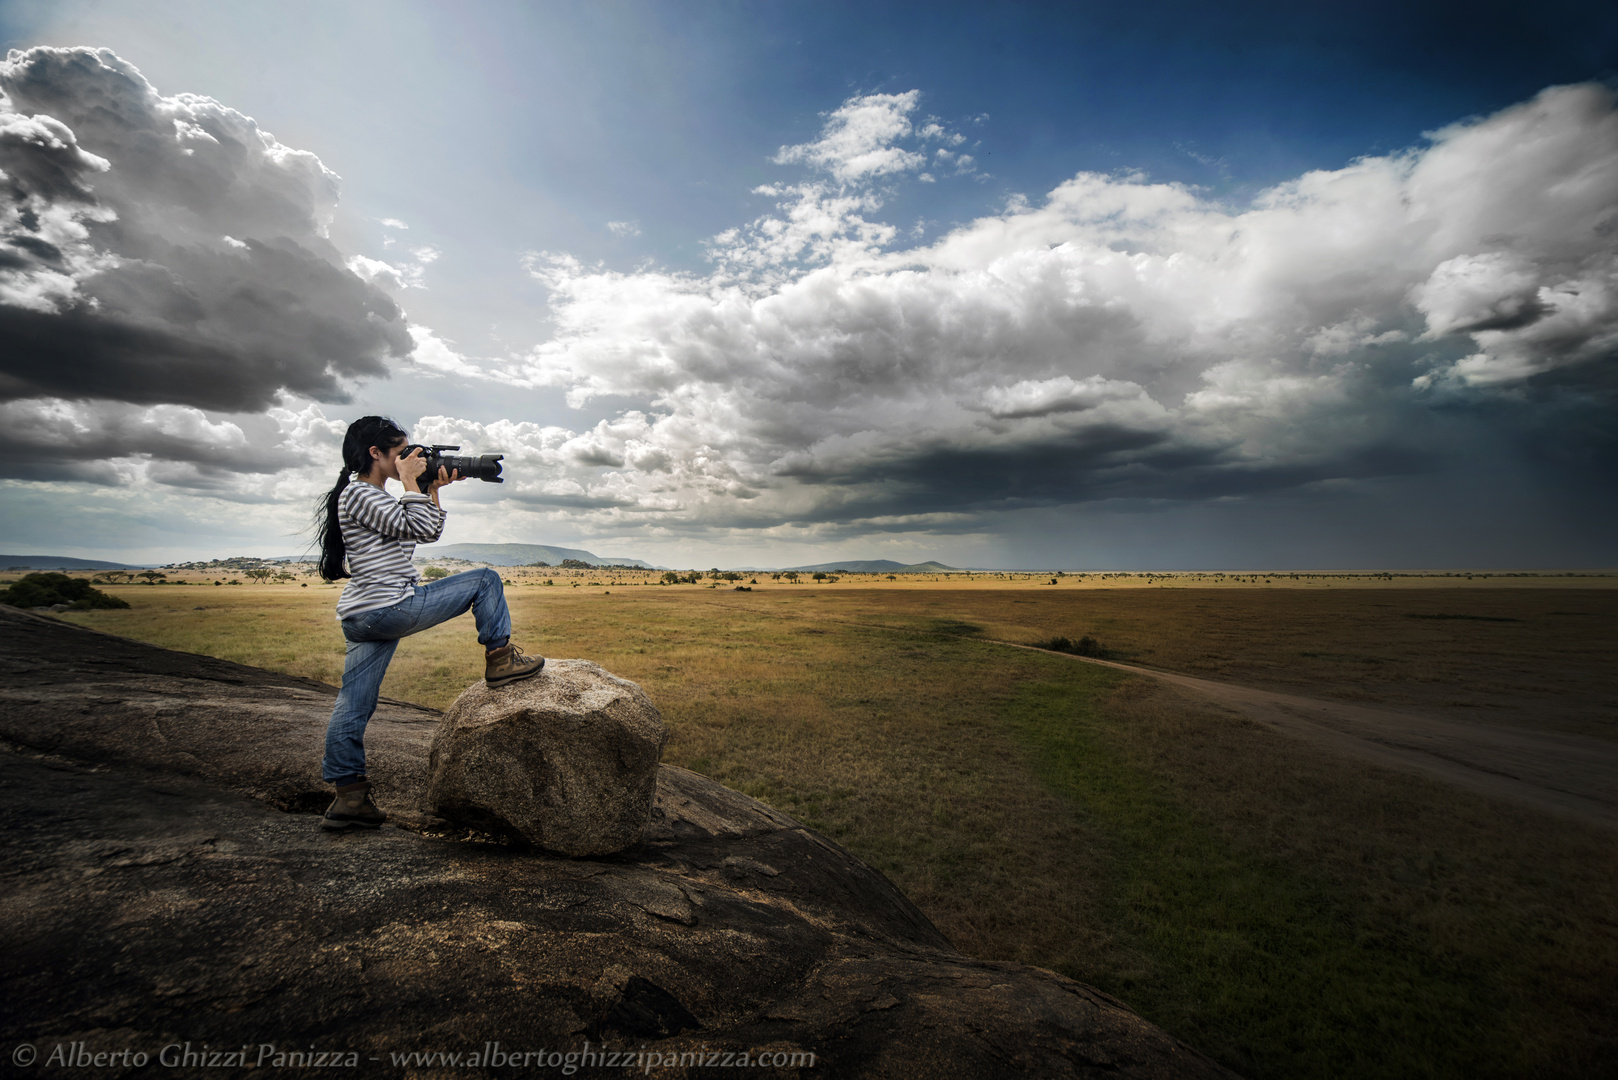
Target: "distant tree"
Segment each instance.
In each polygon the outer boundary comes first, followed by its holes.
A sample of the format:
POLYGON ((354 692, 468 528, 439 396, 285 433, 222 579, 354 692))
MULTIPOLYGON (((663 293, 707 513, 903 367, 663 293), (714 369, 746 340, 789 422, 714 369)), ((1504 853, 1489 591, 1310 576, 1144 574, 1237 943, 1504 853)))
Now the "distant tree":
POLYGON ((437 580, 449 576, 449 572, 441 567, 429 566, 423 572, 423 577, 428 580, 437 580))
POLYGON ((682 578, 678 572, 670 570, 663 573, 661 579, 664 584, 677 584, 681 582, 682 578))
POLYGON ((146 570, 137 575, 146 580, 149 585, 159 580, 166 579, 167 575, 163 572, 152 570, 146 570))
POLYGON ((270 568, 258 567, 244 571, 245 575, 260 583, 267 581, 273 572, 270 568))
POLYGON ((799 579, 799 573, 795 571, 787 571, 783 576, 791 583, 796 584, 799 579))
POLYGON ((828 576, 826 572, 820 571, 816 571, 812 574, 813 580, 818 582, 825 581, 828 576))

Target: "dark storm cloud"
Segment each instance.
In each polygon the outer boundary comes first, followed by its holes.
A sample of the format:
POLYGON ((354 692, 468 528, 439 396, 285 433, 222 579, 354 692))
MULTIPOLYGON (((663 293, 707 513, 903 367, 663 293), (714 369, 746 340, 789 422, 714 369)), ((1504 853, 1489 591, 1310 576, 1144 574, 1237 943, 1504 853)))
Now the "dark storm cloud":
POLYGON ((862 462, 837 473, 817 474, 807 468, 791 475, 808 485, 825 485, 844 493, 844 497, 815 502, 813 520, 848 524, 888 516, 895 531, 970 531, 982 527, 988 513, 1116 499, 1178 501, 1252 495, 1301 488, 1324 481, 1404 475, 1424 471, 1432 462, 1431 448, 1387 443, 1309 460, 1242 461, 1234 446, 1188 445, 1169 436, 1121 427, 1096 427, 1070 438, 1009 446, 996 445, 915 447, 885 463, 862 462), (939 523, 939 515, 960 515, 954 526, 939 523))
POLYGON ((105 398, 137 403, 175 402, 228 411, 259 410, 272 404, 282 389, 324 400, 343 399, 339 376, 380 375, 398 310, 385 295, 295 243, 277 239, 268 243, 249 239, 242 250, 213 254, 175 247, 162 262, 126 262, 109 271, 88 273, 76 283, 81 302, 53 312, 0 304, 0 398, 44 395, 75 399, 105 398), (321 362, 322 358, 344 357, 343 363, 321 362))
MULTIPOLYGON (((106 400, 148 405, 167 403, 230 411, 263 411, 284 391, 324 400, 344 400, 344 379, 385 374, 389 361, 407 356, 413 347, 402 313, 387 295, 350 272, 324 234, 337 199, 337 178, 312 155, 282 146, 244 115, 204 97, 160 95, 134 67, 107 50, 38 48, 10 54, 0 68, 0 382, 0 400, 106 400)), ((162 441, 125 441, 127 428, 85 432, 79 445, 105 453, 176 454, 162 441)))
POLYGON ((275 419, 254 416, 214 420, 195 407, 166 404, 145 407, 107 400, 83 402, 35 398, 0 403, 0 459, 8 476, 34 480, 78 480, 100 484, 127 484, 136 470, 132 459, 145 457, 176 466, 167 470, 149 469, 146 474, 156 482, 196 487, 220 486, 228 475, 273 473, 299 461, 295 453, 282 447, 283 435, 275 419))

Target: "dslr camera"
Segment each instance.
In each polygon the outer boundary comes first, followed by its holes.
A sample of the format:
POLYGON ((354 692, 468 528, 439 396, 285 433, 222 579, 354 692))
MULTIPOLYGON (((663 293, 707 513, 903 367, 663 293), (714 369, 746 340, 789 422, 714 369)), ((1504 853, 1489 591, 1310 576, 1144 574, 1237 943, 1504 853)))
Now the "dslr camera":
POLYGON ((459 445, 431 445, 409 444, 400 455, 408 456, 418 450, 427 467, 417 480, 420 491, 426 493, 430 484, 438 477, 440 466, 452 475, 457 472, 464 478, 476 478, 487 482, 502 483, 502 454, 489 454, 477 456, 466 456, 446 453, 462 449, 459 445))

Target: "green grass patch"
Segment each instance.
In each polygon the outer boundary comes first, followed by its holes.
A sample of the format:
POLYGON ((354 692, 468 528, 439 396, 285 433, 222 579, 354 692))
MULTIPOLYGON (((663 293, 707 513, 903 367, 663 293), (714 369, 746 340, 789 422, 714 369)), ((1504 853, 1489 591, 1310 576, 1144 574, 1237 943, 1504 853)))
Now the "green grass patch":
POLYGON ((1489 1031, 1497 1007, 1482 981, 1401 929, 1359 923, 1351 898, 1331 884, 1283 863, 1242 850, 1118 745, 1097 707, 1097 694, 1118 679, 1092 670, 1022 687, 1005 712, 1027 747, 1040 780, 1064 797, 1104 840, 1108 862, 1101 909, 1116 938, 1091 964, 1066 966, 1065 973, 1113 993, 1166 1029, 1248 1077, 1475 1076, 1492 1073, 1489 1031))
POLYGON ((1395 659, 1368 655, 1333 653, 1313 651, 1300 651, 1298 656, 1309 659, 1318 659, 1346 663, 1374 664, 1397 663, 1395 659))
POLYGON ((1434 620, 1459 620, 1501 622, 1519 622, 1523 620, 1511 617, 1478 615, 1470 614, 1428 613, 1406 613, 1407 618, 1434 620))

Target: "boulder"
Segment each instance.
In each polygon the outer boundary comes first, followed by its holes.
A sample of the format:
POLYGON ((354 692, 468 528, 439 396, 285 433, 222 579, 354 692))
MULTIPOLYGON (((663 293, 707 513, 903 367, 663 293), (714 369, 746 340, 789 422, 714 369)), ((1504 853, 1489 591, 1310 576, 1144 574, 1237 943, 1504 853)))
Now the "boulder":
POLYGON ((616 855, 573 859, 467 834, 424 812, 428 749, 441 714, 396 702, 383 703, 366 736, 377 799, 401 827, 329 833, 318 826, 330 793, 317 771, 333 687, 106 635, 0 605, 0 985, 0 1047, 34 1046, 42 1067, 54 1050, 157 1052, 188 1043, 220 1050, 340 1052, 377 1075, 495 1077, 533 1069, 430 1066, 414 1054, 606 1050, 669 1077, 731 1074, 677 1063, 770 1052, 780 1077, 1229 1077, 1233 1075, 1099 991, 1047 970, 962 955, 889 880, 848 851, 786 815, 696 773, 662 764, 652 814, 638 843, 616 855))
POLYGON ((428 802, 434 813, 452 822, 570 856, 606 855, 626 849, 639 839, 649 820, 657 788, 658 766, 669 732, 654 704, 637 684, 617 677, 588 660, 551 660, 537 676, 496 688, 478 682, 462 694, 445 713, 429 753, 428 802))

